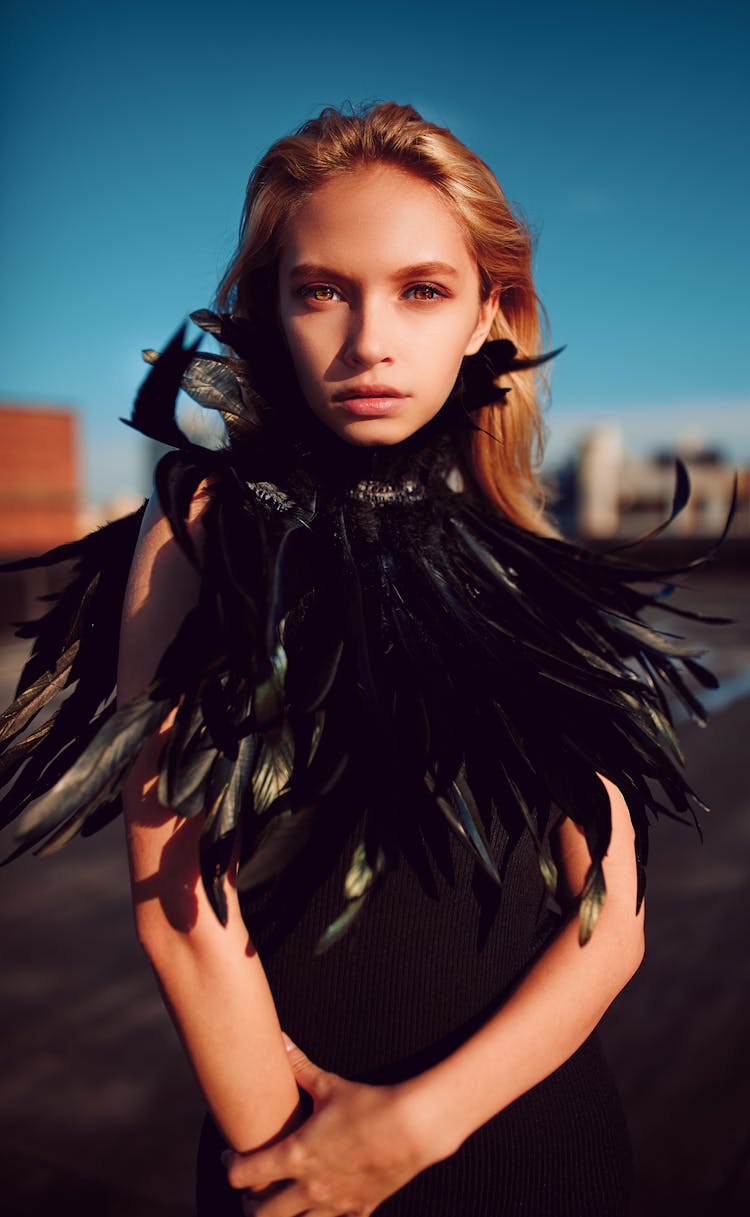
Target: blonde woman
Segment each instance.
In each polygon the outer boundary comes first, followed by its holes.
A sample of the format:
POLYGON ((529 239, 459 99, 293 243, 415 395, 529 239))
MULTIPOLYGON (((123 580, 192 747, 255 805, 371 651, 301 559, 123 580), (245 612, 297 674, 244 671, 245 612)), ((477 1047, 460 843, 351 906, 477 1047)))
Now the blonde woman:
MULTIPOLYGON (((456 139, 406 107, 387 102, 351 114, 328 110, 270 148, 250 178, 239 249, 218 292, 219 312, 193 316, 224 344, 224 356, 200 356, 176 339, 156 363, 136 403, 132 424, 175 447, 157 470, 157 493, 110 547, 128 560, 141 527, 124 600, 116 711, 93 723, 66 778, 38 776, 36 814, 23 830, 29 843, 105 816, 123 789, 136 924, 210 1109, 199 1156, 199 1214, 252 1212, 262 1217, 528 1213, 532 1217, 604 1217, 627 1213, 630 1169, 627 1129, 594 1028, 643 957, 643 860, 655 779, 679 815, 691 814, 690 793, 669 758, 675 745, 657 679, 681 688, 678 648, 638 624, 646 572, 568 546, 545 517, 538 481, 540 328, 528 233, 488 168, 456 139), (227 445, 211 452, 187 441, 173 421, 179 383, 227 421, 227 445)), ((97 653, 85 623, 102 621, 126 567, 104 540, 82 552, 76 596, 90 590, 83 623, 70 627, 91 673, 97 653)))

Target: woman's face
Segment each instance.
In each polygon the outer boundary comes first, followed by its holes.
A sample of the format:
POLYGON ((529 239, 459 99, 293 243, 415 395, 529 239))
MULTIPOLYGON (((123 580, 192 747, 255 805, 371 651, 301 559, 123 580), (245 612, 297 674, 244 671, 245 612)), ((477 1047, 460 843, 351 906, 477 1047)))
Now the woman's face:
POLYGON ((335 177, 315 191, 288 223, 279 269, 279 316, 303 393, 315 415, 345 441, 362 446, 395 444, 413 434, 437 413, 453 388, 463 356, 477 351, 485 340, 497 308, 496 297, 481 302, 478 269, 452 212, 434 188, 420 178, 390 165, 377 165, 335 177))

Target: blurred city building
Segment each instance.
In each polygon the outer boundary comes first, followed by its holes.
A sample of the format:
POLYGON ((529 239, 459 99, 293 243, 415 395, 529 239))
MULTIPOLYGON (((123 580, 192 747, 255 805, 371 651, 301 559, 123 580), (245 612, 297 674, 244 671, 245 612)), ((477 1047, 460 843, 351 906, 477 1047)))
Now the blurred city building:
POLYGON ((45 550, 73 539, 78 533, 81 483, 78 418, 74 410, 0 403, 0 553, 5 559, 45 550))
POLYGON ((588 538, 634 537, 655 527, 669 516, 674 496, 677 458, 682 460, 690 474, 691 492, 687 505, 669 527, 670 537, 717 537, 722 531, 732 498, 735 475, 738 483, 738 505, 732 528, 733 537, 750 537, 750 467, 739 468, 725 459, 720 452, 694 441, 685 441, 670 451, 659 451, 650 456, 638 456, 625 452, 621 429, 615 423, 602 423, 592 428, 579 444, 577 452, 551 476, 551 507, 564 531, 588 538))
MULTIPOLYGON (((40 404, 29 405, 3 401, 0 405, 0 560, 7 561, 38 553, 73 540, 80 532, 81 470, 79 421, 74 410, 40 404)), ((37 598, 51 594, 59 585, 62 572, 57 567, 38 571, 5 574, 0 585, 0 626, 7 628, 9 623, 38 615, 37 598)))

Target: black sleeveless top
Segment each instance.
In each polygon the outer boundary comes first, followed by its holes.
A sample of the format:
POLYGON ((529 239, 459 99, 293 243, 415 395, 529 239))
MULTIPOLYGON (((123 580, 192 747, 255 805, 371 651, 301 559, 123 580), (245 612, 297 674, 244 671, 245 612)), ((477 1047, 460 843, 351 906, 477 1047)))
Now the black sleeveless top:
MULTIPOLYGON (((561 918, 549 905, 530 838, 525 833, 513 845, 502 827, 494 829, 492 845, 504 859, 502 889, 496 887, 452 837, 434 834, 422 858, 401 856, 372 897, 366 913, 324 954, 315 954, 316 942, 339 911, 344 862, 332 866, 305 908, 285 917, 283 891, 254 902, 245 915, 261 954, 283 1028, 318 1066, 352 1079, 389 1084, 417 1074, 447 1056, 495 1011, 555 930, 561 918)), ((542 1217, 623 1217, 628 1211, 631 1176, 629 1139, 619 1099, 595 1034, 564 1065, 469 1137, 456 1154, 423 1172, 376 1211, 384 1217, 496 1217, 505 1213, 542 1217)), ((206 1121, 198 1161, 198 1217, 240 1214, 239 1196, 228 1187, 219 1157, 223 1145, 212 1123, 206 1121)))

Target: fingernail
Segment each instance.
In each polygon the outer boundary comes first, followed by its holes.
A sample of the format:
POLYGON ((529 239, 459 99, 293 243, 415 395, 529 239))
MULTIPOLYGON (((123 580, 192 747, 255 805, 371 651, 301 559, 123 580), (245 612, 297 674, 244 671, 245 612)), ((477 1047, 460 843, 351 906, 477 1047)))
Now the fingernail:
POLYGON ((282 1031, 282 1037, 287 1053, 295 1049, 296 1045, 286 1033, 282 1031))

